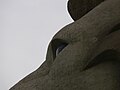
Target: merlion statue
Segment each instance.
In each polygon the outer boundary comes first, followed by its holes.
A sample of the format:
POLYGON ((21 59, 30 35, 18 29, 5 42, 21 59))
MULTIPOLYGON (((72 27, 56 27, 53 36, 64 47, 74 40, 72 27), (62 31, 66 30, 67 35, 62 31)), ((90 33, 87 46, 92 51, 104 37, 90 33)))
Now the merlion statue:
POLYGON ((23 79, 10 89, 11 90, 120 90, 120 36, 120 0, 69 0, 68 3, 68 10, 71 16, 74 20, 74 22, 68 25, 63 28, 54 36, 49 45, 47 53, 45 62, 35 71, 23 79))

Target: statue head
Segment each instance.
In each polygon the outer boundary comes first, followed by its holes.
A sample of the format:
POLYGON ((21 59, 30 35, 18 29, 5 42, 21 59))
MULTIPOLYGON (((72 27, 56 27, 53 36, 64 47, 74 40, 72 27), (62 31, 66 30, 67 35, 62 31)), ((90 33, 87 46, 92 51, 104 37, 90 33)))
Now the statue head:
POLYGON ((120 0, 105 0, 107 1, 99 0, 69 0, 68 5, 68 9, 70 13, 70 14, 75 21, 75 22, 72 23, 68 25, 63 28, 54 36, 49 45, 45 62, 35 71, 26 77, 13 87, 11 90, 119 90, 120 88, 120 41, 119 43, 120 37, 120 33, 119 28, 113 28, 120 23, 120 0), (113 32, 110 31, 113 29, 117 29, 117 31, 113 32))

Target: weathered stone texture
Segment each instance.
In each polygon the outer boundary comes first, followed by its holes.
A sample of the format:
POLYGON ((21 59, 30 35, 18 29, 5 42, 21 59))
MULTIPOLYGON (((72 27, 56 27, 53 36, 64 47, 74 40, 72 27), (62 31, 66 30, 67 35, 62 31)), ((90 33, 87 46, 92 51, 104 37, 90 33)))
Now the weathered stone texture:
POLYGON ((69 8, 72 18, 77 21, 74 22, 61 29, 53 38, 50 43, 48 49, 46 60, 38 69, 23 79, 9 90, 120 90, 120 36, 120 30, 119 26, 120 20, 120 0, 107 0, 101 3, 101 0, 89 0, 87 3, 87 0, 70 0, 69 3, 73 4, 69 8), (62 51, 56 55, 56 51, 61 45, 65 44, 66 42, 66 46, 62 49, 62 51), (84 4, 82 1, 85 1, 85 6, 84 4), (90 1, 94 1, 95 3, 90 2, 90 1), (83 7, 80 9, 77 8, 83 7), (75 10, 76 7, 78 10, 75 10), (73 2, 76 1, 78 2, 73 2))
POLYGON ((75 21, 79 19, 83 16, 94 8, 99 4, 105 0, 69 0, 68 3, 68 10, 71 16, 75 21))

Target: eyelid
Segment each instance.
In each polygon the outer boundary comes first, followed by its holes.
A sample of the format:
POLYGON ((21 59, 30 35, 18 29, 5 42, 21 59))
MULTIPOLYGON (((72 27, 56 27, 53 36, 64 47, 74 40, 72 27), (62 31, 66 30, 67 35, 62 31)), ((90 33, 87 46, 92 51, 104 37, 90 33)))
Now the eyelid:
POLYGON ((56 50, 56 56, 68 45, 65 43, 60 43, 62 44, 58 46, 56 50))
POLYGON ((52 42, 52 48, 53 56, 54 60, 56 56, 56 50, 62 45, 66 45, 62 48, 61 52, 68 44, 66 41, 59 39, 56 39, 52 40, 51 44, 52 42))

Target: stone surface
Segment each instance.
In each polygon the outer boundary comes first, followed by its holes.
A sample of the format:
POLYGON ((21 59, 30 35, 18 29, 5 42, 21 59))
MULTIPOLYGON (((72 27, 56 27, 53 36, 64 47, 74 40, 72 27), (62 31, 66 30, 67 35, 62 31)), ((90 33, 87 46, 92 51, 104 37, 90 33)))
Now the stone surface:
POLYGON ((75 19, 75 21, 79 19, 83 16, 94 8, 99 4, 105 0, 69 0, 68 3, 68 10, 70 14, 73 19, 74 21, 75 19))
POLYGON ((54 36, 49 45, 47 54, 46 59, 46 61, 35 71, 23 79, 10 89, 11 90, 120 90, 120 37, 120 30, 119 26, 120 20, 120 0, 107 0, 102 3, 93 9, 82 17, 76 21, 68 25, 62 29, 54 36), (65 44, 65 42, 67 46, 63 47, 61 52, 60 52, 56 54, 56 50, 58 50, 61 45, 65 44))

